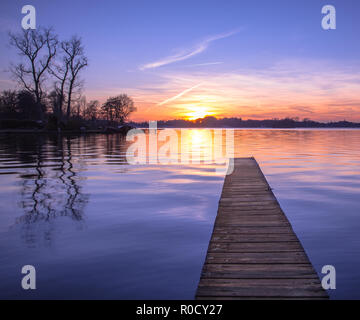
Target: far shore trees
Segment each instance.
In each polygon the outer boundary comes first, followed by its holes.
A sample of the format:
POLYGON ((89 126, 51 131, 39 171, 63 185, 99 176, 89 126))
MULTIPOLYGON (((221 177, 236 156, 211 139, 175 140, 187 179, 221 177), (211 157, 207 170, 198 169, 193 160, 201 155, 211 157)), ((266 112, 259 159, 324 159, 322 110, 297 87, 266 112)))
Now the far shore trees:
POLYGON ((34 94, 26 90, 17 91, 13 90, 5 90, 0 96, 0 113, 2 118, 14 119, 13 118, 28 120, 32 120, 37 119, 38 115, 39 115, 37 107, 38 107, 34 94))
POLYGON ((120 95, 113 97, 108 98, 106 102, 103 104, 102 108, 103 114, 107 117, 105 118, 113 124, 117 122, 122 124, 126 121, 131 113, 136 111, 133 100, 125 94, 120 94, 120 95))
POLYGON ((87 120, 94 121, 96 120, 99 113, 99 108, 100 104, 98 100, 92 100, 86 104, 86 108, 84 114, 84 118, 87 120))
POLYGON ((3 114, 10 115, 15 114, 17 111, 17 92, 15 91, 9 90, 5 90, 0 97, 0 107, 3 114))

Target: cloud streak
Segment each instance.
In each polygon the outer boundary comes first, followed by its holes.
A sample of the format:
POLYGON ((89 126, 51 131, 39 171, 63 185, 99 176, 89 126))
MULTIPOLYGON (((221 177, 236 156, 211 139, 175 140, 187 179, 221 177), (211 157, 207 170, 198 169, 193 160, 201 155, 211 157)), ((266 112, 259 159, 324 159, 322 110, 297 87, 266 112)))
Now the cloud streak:
POLYGON ((205 51, 209 46, 212 42, 229 37, 239 32, 239 30, 235 30, 230 32, 216 35, 208 38, 198 44, 190 50, 187 50, 177 54, 169 56, 153 62, 144 65, 140 67, 140 70, 143 70, 156 68, 170 64, 180 61, 186 60, 205 51))
POLYGON ((200 83, 196 85, 183 91, 180 93, 172 97, 165 100, 158 104, 158 106, 160 106, 166 104, 175 100, 179 98, 189 92, 200 86, 203 83, 200 83))
POLYGON ((217 65, 223 64, 225 62, 206 62, 208 63, 204 63, 194 64, 188 65, 185 67, 200 67, 204 66, 217 65))

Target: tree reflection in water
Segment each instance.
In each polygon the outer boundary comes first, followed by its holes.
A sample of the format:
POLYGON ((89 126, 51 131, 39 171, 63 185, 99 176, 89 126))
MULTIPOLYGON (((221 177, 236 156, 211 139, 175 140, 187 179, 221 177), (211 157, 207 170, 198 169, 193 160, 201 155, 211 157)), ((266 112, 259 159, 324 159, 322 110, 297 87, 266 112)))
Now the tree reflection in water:
POLYGON ((32 246, 39 244, 43 237, 48 244, 55 236, 56 231, 66 232, 70 228, 82 228, 84 224, 84 210, 90 196, 83 193, 83 185, 87 175, 81 173, 86 170, 96 170, 98 165, 111 166, 111 171, 117 174, 127 172, 126 150, 130 143, 126 141, 125 135, 91 135, 71 136, 31 134, 24 135, 4 135, 0 137, 1 163, 0 169, 7 174, 15 175, 17 184, 20 188, 19 198, 16 202, 20 205, 22 213, 15 220, 12 228, 18 228, 25 242, 32 246))
MULTIPOLYGON (((83 166, 79 158, 74 159, 73 154, 76 147, 80 148, 79 139, 77 139, 73 147, 71 137, 56 137, 48 138, 50 141, 43 137, 37 137, 32 143, 31 160, 27 158, 26 173, 21 175, 22 183, 20 204, 25 212, 22 216, 16 219, 16 225, 20 225, 23 229, 23 235, 25 242, 33 246, 42 234, 46 242, 50 244, 54 227, 54 220, 59 217, 68 217, 77 222, 82 222, 84 209, 88 200, 88 195, 83 194, 81 185, 82 179, 78 174, 83 170, 83 166)), ((24 149, 21 148, 22 143, 17 144, 17 149, 21 149, 20 154, 24 155, 24 149)), ((24 164, 19 157, 17 160, 24 164)))

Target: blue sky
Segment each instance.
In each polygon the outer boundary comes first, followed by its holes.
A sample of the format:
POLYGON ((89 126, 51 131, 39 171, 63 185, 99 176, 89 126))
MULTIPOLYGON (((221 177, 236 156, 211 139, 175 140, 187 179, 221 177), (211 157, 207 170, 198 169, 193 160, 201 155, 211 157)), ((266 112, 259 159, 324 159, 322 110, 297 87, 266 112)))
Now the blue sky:
POLYGON ((266 0, 208 1, 136 1, 113 0, 109 1, 31 1, 5 0, 0 3, 0 90, 15 87, 6 70, 10 62, 18 60, 15 51, 8 46, 7 31, 21 31, 22 5, 29 4, 35 6, 37 13, 37 25, 54 27, 61 40, 76 34, 82 37, 90 65, 81 75, 85 81, 84 94, 90 99, 104 100, 108 96, 124 92, 133 97, 139 110, 133 117, 138 120, 177 118, 192 114, 212 114, 220 116, 241 116, 245 118, 261 118, 291 116, 308 117, 321 120, 340 119, 360 119, 360 99, 356 91, 360 83, 360 45, 359 41, 360 21, 360 0, 304 0, 270 1, 266 0), (328 4, 336 7, 337 29, 324 31, 321 27, 321 7, 328 4))

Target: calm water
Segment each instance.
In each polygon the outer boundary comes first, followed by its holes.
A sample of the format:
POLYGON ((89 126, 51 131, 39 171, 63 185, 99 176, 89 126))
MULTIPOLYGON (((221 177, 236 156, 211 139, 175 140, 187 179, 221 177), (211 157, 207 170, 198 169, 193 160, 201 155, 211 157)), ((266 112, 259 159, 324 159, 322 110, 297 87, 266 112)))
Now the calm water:
MULTIPOLYGON (((73 137, 18 136, 0 135, 0 298, 104 298, 127 299, 193 299, 209 241, 224 177, 215 172, 216 164, 129 165, 124 154, 131 143, 117 135, 100 135, 73 137), (21 290, 21 267, 26 264, 35 265, 37 272, 37 290, 21 290)), ((329 293, 334 298, 360 298, 360 130, 235 130, 235 156, 255 156, 316 269, 320 274, 322 265, 331 264, 337 269, 337 289, 329 293)), ((188 153, 195 154, 211 143, 204 130, 187 130, 187 143, 192 145, 188 153)))

